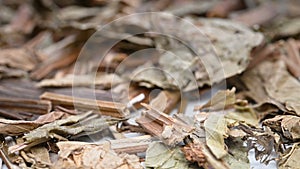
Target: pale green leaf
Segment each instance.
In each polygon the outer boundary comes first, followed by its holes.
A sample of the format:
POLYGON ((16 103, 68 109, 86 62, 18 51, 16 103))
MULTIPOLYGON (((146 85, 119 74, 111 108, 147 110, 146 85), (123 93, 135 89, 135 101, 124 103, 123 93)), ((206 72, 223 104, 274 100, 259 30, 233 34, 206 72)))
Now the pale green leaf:
POLYGON ((206 143, 209 148, 216 157, 218 159, 222 158, 223 157, 227 154, 227 151, 225 149, 224 137, 226 134, 227 126, 226 121, 224 117, 224 115, 220 114, 213 113, 209 115, 207 120, 204 123, 204 125, 206 133, 206 143))

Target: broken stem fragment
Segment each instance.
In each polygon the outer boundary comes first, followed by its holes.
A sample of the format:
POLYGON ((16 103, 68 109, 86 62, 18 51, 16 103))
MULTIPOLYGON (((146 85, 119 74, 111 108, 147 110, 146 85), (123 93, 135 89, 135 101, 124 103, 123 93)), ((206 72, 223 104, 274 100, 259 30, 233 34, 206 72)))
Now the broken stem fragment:
POLYGON ((57 106, 58 105, 60 106, 73 107, 86 110, 100 110, 96 112, 98 112, 102 115, 113 116, 111 117, 122 118, 126 117, 129 115, 129 111, 125 104, 114 102, 98 100, 87 99, 74 97, 65 95, 47 92, 46 92, 40 96, 40 98, 45 100, 49 100, 51 101, 53 106, 57 106))

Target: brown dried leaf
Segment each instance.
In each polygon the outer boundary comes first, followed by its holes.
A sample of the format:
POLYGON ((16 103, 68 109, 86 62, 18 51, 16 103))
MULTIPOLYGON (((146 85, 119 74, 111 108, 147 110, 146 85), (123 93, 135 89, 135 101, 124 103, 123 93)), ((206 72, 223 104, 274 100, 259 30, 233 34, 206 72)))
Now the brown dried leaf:
POLYGON ((282 133, 285 138, 295 141, 299 139, 300 139, 300 117, 291 115, 278 115, 280 116, 276 116, 273 118, 267 119, 263 121, 263 124, 269 126, 269 127, 277 132, 278 132, 282 133))
POLYGON ((228 155, 224 157, 224 161, 229 165, 230 169, 243 169, 250 168, 250 163, 248 159, 248 151, 246 147, 244 146, 243 145, 243 141, 238 138, 236 139, 230 138, 226 140, 226 144, 228 147, 228 151, 229 151, 228 155))
POLYGON ((30 168, 49 168, 52 164, 50 160, 49 152, 48 149, 42 146, 34 146, 36 147, 32 147, 29 151, 20 153, 22 156, 28 164, 26 165, 30 165, 30 168))
POLYGON ((221 110, 226 108, 229 106, 230 106, 234 105, 236 101, 235 94, 236 89, 234 88, 233 88, 230 90, 222 91, 224 90, 219 91, 213 96, 212 97, 206 104, 199 106, 195 107, 194 110, 199 110, 204 111, 202 110, 214 111, 221 110))
MULTIPOLYGON (((128 23, 123 25, 132 24, 142 28, 156 32, 161 32, 177 38, 172 40, 164 37, 155 37, 156 48, 168 51, 161 54, 159 60, 159 65, 158 69, 144 69, 146 68, 153 67, 152 64, 140 66, 137 70, 140 74, 133 80, 140 82, 147 82, 147 87, 157 86, 166 89, 171 89, 175 87, 189 91, 205 85, 211 85, 219 82, 227 78, 243 72, 247 66, 249 61, 250 51, 261 43, 263 39, 262 34, 254 32, 248 28, 240 24, 231 21, 218 19, 202 19, 194 20, 191 18, 188 19, 195 25, 197 25, 197 29, 192 29, 195 27, 185 23, 179 22, 177 19, 169 15, 163 15, 165 16, 155 17, 155 21, 151 20, 151 17, 134 18, 128 23), (183 42, 179 43, 176 39, 179 39, 183 42), (152 28, 152 22, 156 22, 152 28)), ((137 73, 135 72, 133 76, 137 73)))
POLYGON ((85 135, 94 134, 103 130, 109 127, 109 126, 118 122, 118 119, 102 118, 92 117, 88 117, 93 113, 91 112, 86 113, 74 116, 70 116, 64 119, 54 121, 54 122, 46 124, 33 130, 26 134, 23 138, 26 142, 9 147, 9 152, 11 153, 42 143, 47 141, 53 138, 56 138, 62 140, 67 140, 62 136, 74 136, 82 134, 85 135))
POLYGON ((152 101, 151 99, 150 105, 158 110, 167 114, 169 114, 176 106, 180 99, 181 93, 178 91, 172 91, 164 90, 160 92, 157 97, 155 97, 152 101))
POLYGON ((279 169, 299 169, 300 167, 299 157, 300 155, 300 148, 299 143, 295 143, 289 151, 284 154, 283 153, 280 157, 279 164, 279 169))
POLYGON ((52 122, 62 117, 65 114, 62 112, 51 112, 51 113, 40 116, 37 120, 33 121, 23 121, 0 119, 0 132, 1 134, 15 136, 30 132, 31 131, 44 124, 52 122))
POLYGON ((151 64, 147 63, 143 65, 136 68, 132 74, 132 78, 131 80, 135 82, 139 82, 139 86, 143 86, 148 88, 159 87, 166 89, 177 89, 177 87, 173 84, 169 82, 168 81, 166 76, 162 70, 156 69, 152 69, 155 67, 151 64))
POLYGON ((276 145, 275 144, 275 139, 272 133, 269 132, 271 131, 264 131, 260 129, 256 128, 252 128, 246 125, 241 124, 236 128, 244 131, 247 135, 247 144, 248 150, 253 149, 254 149, 255 153, 255 156, 256 160, 260 160, 261 163, 269 164, 267 163, 271 160, 273 159, 269 159, 270 156, 272 152, 276 145))
MULTIPOLYGON (((263 62, 256 67, 250 70, 243 75, 242 78, 249 89, 254 91, 258 88, 262 87, 261 91, 265 93, 260 100, 262 102, 269 102, 273 103, 278 102, 285 107, 278 107, 284 111, 288 111, 295 114, 300 115, 300 106, 299 102, 300 96, 298 93, 300 93, 300 85, 299 81, 289 74, 283 61, 278 60, 273 62, 271 61, 267 61, 263 62), (252 83, 250 81, 254 79, 258 80, 252 83), (274 71, 268 71, 272 69, 274 71)), ((254 92, 253 95, 254 97, 254 92)))
POLYGON ((143 168, 139 162, 139 158, 135 155, 131 155, 124 153, 119 154, 110 149, 108 145, 95 145, 86 143, 74 142, 60 142, 56 145, 60 148, 58 161, 54 164, 52 168, 59 168, 63 169, 74 168, 79 168, 84 167, 82 168, 101 169, 108 169, 106 168, 115 169, 141 169, 143 168))
MULTIPOLYGON (((211 41, 205 44, 207 47, 202 47, 200 53, 207 52, 203 59, 204 65, 206 70, 209 74, 209 77, 214 77, 207 83, 211 85, 218 82, 219 82, 223 79, 239 74, 245 70, 249 62, 250 52, 253 48, 261 44, 263 39, 263 35, 259 33, 256 33, 244 26, 234 22, 226 20, 216 19, 200 19, 199 22, 194 22, 201 25, 199 28, 211 41), (215 64, 219 62, 215 60, 215 54, 223 66, 216 66, 215 64), (208 45, 214 46, 215 50, 210 50, 210 47, 208 45)), ((202 79, 198 79, 198 86, 202 86, 206 82, 202 79)))

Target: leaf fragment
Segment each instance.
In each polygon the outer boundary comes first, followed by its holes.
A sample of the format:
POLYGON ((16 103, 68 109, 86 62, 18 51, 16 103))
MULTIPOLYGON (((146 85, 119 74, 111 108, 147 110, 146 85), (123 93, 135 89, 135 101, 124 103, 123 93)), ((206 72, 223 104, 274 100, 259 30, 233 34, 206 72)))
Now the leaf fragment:
POLYGON ((206 143, 209 148, 218 160, 219 159, 220 159, 226 155, 227 153, 225 145, 224 138, 226 137, 227 127, 226 121, 224 117, 224 115, 220 114, 213 113, 209 115, 207 119, 204 123, 205 130, 206 136, 206 143))
POLYGON ((0 134, 8 135, 13 136, 21 135, 29 132, 44 124, 52 122, 62 117, 65 114, 62 112, 51 112, 51 113, 40 116, 37 120, 33 121, 14 120, 12 120, 0 119, 0 134))
POLYGON ((180 149, 179 147, 173 148, 168 147, 162 143, 156 142, 152 142, 149 146, 146 152, 146 157, 145 164, 146 168, 161 169, 191 169, 196 168, 191 166, 190 166, 189 162, 186 160, 184 155, 180 149))
POLYGON ((9 152, 11 153, 42 143, 47 141, 52 138, 56 138, 60 140, 65 140, 67 139, 61 136, 75 136, 81 134, 86 134, 84 135, 92 134, 96 133, 105 129, 109 127, 109 125, 117 123, 119 119, 103 118, 105 117, 99 118, 87 118, 93 113, 91 112, 86 113, 74 116, 70 116, 64 119, 58 120, 51 123, 46 124, 31 131, 22 137, 26 142, 9 147, 9 152))
POLYGON ((124 153, 117 153, 110 149, 108 145, 98 145, 76 142, 60 142, 56 144, 60 150, 58 154, 59 155, 58 160, 53 166, 52 168, 60 168, 64 169, 73 168, 81 168, 81 167, 93 169, 108 169, 106 168, 115 169, 141 169, 143 168, 139 162, 139 158, 135 155, 131 155, 124 153))
POLYGON ((263 124, 268 126, 275 131, 282 133, 285 138, 294 141, 300 139, 300 117, 291 115, 278 115, 273 118, 267 119, 263 121, 263 124))

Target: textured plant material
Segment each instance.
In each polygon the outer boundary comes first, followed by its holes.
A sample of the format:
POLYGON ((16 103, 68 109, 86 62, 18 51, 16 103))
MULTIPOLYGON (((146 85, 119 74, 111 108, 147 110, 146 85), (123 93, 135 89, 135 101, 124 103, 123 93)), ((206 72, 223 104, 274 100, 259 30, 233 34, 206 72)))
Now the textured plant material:
POLYGON ((82 133, 86 135, 93 134, 101 131, 109 127, 109 125, 115 124, 119 121, 117 119, 103 118, 97 118, 95 117, 91 119, 87 118, 93 113, 90 112, 75 116, 70 116, 64 119, 58 120, 51 123, 46 124, 31 131, 22 137, 26 142, 9 147, 9 152, 11 153, 45 142, 52 138, 56 138, 60 140, 67 140, 63 137, 71 136, 75 136, 82 133))
POLYGON ((108 88, 110 88, 120 83, 122 80, 118 75, 114 74, 98 74, 94 76, 90 75, 69 75, 61 78, 53 79, 47 79, 43 80, 37 84, 40 87, 69 87, 84 86, 99 85, 108 88))
POLYGON ((58 154, 59 156, 57 162, 55 162, 52 168, 60 168, 64 169, 73 168, 82 168, 80 167, 95 169, 108 169, 106 168, 115 169, 141 169, 143 168, 139 161, 139 158, 135 155, 131 155, 124 153, 119 154, 110 149, 108 144, 106 145, 99 145, 89 144, 77 142, 60 142, 56 144, 60 150, 58 154))
POLYGON ((183 141, 183 139, 189 135, 194 129, 193 127, 186 124, 181 121, 175 119, 170 116, 163 113, 155 108, 145 104, 142 105, 148 109, 140 118, 136 119, 136 122, 142 127, 149 133, 153 135, 158 137, 165 143, 170 146, 175 146, 179 143, 183 141))
POLYGON ((295 168, 295 169, 299 168, 299 162, 300 150, 299 143, 295 143, 288 151, 280 156, 279 165, 279 169, 290 169, 295 168))
POLYGON ((205 166, 206 162, 206 159, 204 153, 202 151, 202 146, 199 144, 190 143, 186 145, 181 149, 184 154, 186 159, 191 162, 197 162, 198 166, 200 167, 205 166))
POLYGON ((229 167, 224 161, 217 159, 216 158, 211 152, 208 147, 204 146, 202 146, 202 151, 205 156, 206 159, 209 165, 207 166, 217 169, 229 169, 229 167))
POLYGON ((226 121, 224 117, 224 115, 220 114, 213 113, 208 116, 207 120, 205 120, 204 124, 206 136, 206 143, 209 148, 218 160, 219 159, 220 159, 226 155, 227 155, 227 151, 225 149, 225 145, 224 138, 226 137, 227 127, 226 121))
POLYGON ((108 141, 110 142, 111 150, 112 148, 115 152, 120 153, 137 154, 135 153, 145 152, 151 142, 153 142, 154 138, 148 135, 145 135, 141 136, 129 138, 127 138, 121 139, 108 141))
POLYGON ((260 6, 256 8, 254 8, 245 12, 235 16, 234 18, 233 16, 233 20, 238 21, 246 25, 251 26, 255 25, 255 24, 259 25, 268 23, 278 15, 280 11, 280 4, 274 3, 268 2, 270 3, 265 3, 260 6))
POLYGON ((224 20, 216 19, 214 20, 205 19, 198 21, 204 25, 199 28, 205 32, 203 33, 212 39, 211 44, 213 46, 216 48, 216 54, 221 61, 222 67, 213 67, 213 57, 211 60, 205 61, 205 68, 214 70, 214 73, 208 75, 213 78, 212 84, 220 81, 223 79, 231 77, 244 71, 249 63, 249 59, 251 50, 261 44, 263 40, 263 35, 259 33, 256 33, 244 26, 234 22, 224 20), (245 39, 244 41, 240 39, 245 39))
MULTIPOLYGON (((75 39, 77 38, 72 38, 74 39, 70 41, 72 42, 63 42, 66 43, 62 46, 58 46, 61 44, 59 43, 53 45, 51 50, 49 50, 49 46, 48 51, 43 54, 47 56, 52 55, 52 57, 47 57, 47 59, 43 60, 43 62, 35 67, 35 69, 30 73, 30 77, 33 79, 40 80, 58 69, 62 68, 75 62, 79 54, 80 50, 80 43, 75 39), (75 43, 77 42, 78 44, 75 43)), ((68 37, 64 38, 68 40, 68 37)))
POLYGON ((161 91, 152 101, 151 99, 150 105, 158 110, 167 114, 168 114, 176 107, 178 102, 180 101, 181 93, 178 91, 173 91, 163 90, 165 91, 161 91))
POLYGON ((255 68, 251 70, 246 72, 242 77, 243 80, 249 89, 255 91, 261 88, 262 92, 255 96, 253 92, 252 97, 256 97, 261 95, 263 96, 258 100, 257 98, 258 103, 265 102, 271 102, 269 98, 282 104, 284 107, 282 108, 279 106, 283 111, 288 111, 295 114, 299 115, 300 109, 300 105, 298 101, 300 99, 298 94, 300 91, 300 84, 294 77, 289 74, 283 61, 279 60, 273 61, 265 61, 260 64, 255 68), (254 84, 254 80, 258 80, 255 82, 254 84), (262 84, 261 86, 258 84, 262 84), (267 71, 272 70, 274 71, 267 71))
POLYGON ((116 1, 100 0, 76 1, 72 0, 24 1, 0 0, 0 138, 1 142, 0 155, 8 168, 143 168, 177 168, 234 169, 251 168, 247 157, 250 149, 254 151, 257 162, 261 164, 276 160, 279 168, 299 168, 299 100, 300 54, 299 27, 300 3, 296 0, 291 0, 282 2, 271 0, 188 0, 158 0, 154 1, 138 0, 120 0, 116 1), (206 104, 199 104, 209 92, 216 93, 206 104), (192 104, 198 105, 194 112, 189 108, 192 104), (113 48, 106 49, 111 44, 113 48))
POLYGON ((227 139, 226 146, 227 144, 229 153, 224 157, 224 161, 229 165, 230 169, 237 169, 246 168, 250 168, 250 163, 248 159, 248 151, 247 147, 243 146, 243 141, 239 138, 230 138, 232 139, 227 139))
POLYGON ((7 98, 1 97, 0 100, 0 114, 3 114, 3 116, 14 119, 22 119, 22 113, 27 114, 25 113, 32 114, 36 114, 41 115, 49 113, 51 109, 51 102, 44 100, 35 100, 27 99, 11 98, 7 98), (21 117, 19 118, 18 118, 18 114, 21 117))
POLYGON ((26 113, 24 112, 35 114, 40 114, 40 115, 49 113, 52 107, 51 106, 51 102, 50 102, 46 100, 35 100, 27 99, 11 98, 7 98, 1 97, 0 100, 0 110, 6 111, 10 111, 16 113, 26 113))
POLYGON ((50 168, 52 165, 49 154, 48 149, 42 146, 36 146, 34 147, 33 147, 28 151, 27 152, 21 151, 20 155, 24 160, 24 161, 30 165, 30 168, 50 168))
POLYGON ((286 19, 288 18, 275 20, 275 23, 274 23, 268 28, 266 34, 273 38, 288 37, 293 37, 299 35, 300 31, 300 18, 298 17, 294 18, 292 18, 286 19))
POLYGON ((292 75, 299 80, 300 78, 300 70, 298 66, 300 63, 300 53, 299 51, 300 47, 297 46, 297 41, 294 39, 289 39, 285 42, 283 41, 279 41, 276 46, 279 47, 276 49, 280 50, 278 52, 281 58, 285 63, 287 68, 292 75))
POLYGON ((0 65, 4 65, 15 69, 18 69, 26 71, 32 70, 38 62, 38 61, 34 53, 34 52, 31 51, 24 48, 13 48, 11 49, 5 49, 0 51, 0 65))
POLYGON ((63 106, 79 108, 87 110, 96 110, 97 113, 99 109, 99 114, 115 117, 121 118, 125 117, 129 115, 129 112, 125 104, 115 102, 103 101, 99 100, 95 100, 80 98, 64 95, 47 92, 40 96, 41 100, 42 99, 51 101, 52 105, 59 105, 63 106))
POLYGON ((24 99, 35 100, 39 100, 40 93, 41 95, 43 91, 35 87, 35 82, 32 81, 28 79, 4 79, 2 80, 1 81, 0 88, 0 92, 1 98, 8 99, 18 99, 22 100, 24 99))
POLYGON ((300 139, 300 117, 291 115, 278 115, 273 118, 267 119, 263 121, 263 124, 268 126, 275 131, 282 133, 282 134, 285 138, 290 140, 295 141, 300 139))
POLYGON ((61 118, 64 114, 63 112, 51 112, 51 113, 40 116, 39 118, 34 121, 28 121, 12 120, 0 119, 0 133, 4 135, 8 135, 13 136, 21 135, 25 133, 27 133, 38 127, 43 125, 44 124, 49 123, 61 118))
POLYGON ((213 8, 208 11, 207 14, 208 17, 225 17, 231 12, 235 10, 237 10, 243 8, 243 2, 240 0, 223 0, 225 1, 220 1, 213 6, 213 8))
MULTIPOLYGON (((161 22, 155 22, 157 23, 156 27, 160 27, 163 31, 168 31, 169 34, 180 39, 188 45, 196 54, 192 52, 180 43, 174 40, 157 37, 155 41, 157 47, 171 52, 163 52, 160 57, 158 67, 156 67, 151 63, 147 63, 137 68, 132 74, 132 80, 140 83, 141 86, 151 87, 156 86, 166 89, 172 89, 177 88, 189 91, 205 85, 212 85, 240 73, 245 70, 248 64, 251 49, 261 44, 263 38, 262 34, 254 32, 248 28, 240 24, 231 21, 219 19, 203 19, 191 20, 193 24, 197 25, 198 30, 193 29, 187 24, 181 23, 175 30, 172 24, 179 24, 178 21, 170 16, 167 15, 157 20, 164 20, 161 22), (186 30, 185 32, 177 30, 178 28, 186 30), (196 39, 194 37, 196 33, 200 36, 196 39), (155 67, 156 69, 146 69, 150 67, 155 67), (218 66, 215 65, 219 62, 218 66)), ((143 22, 136 26, 138 26, 151 31, 161 31, 151 27, 152 20, 147 17, 143 17, 143 22)), ((125 25, 130 23, 124 23, 125 25)))
POLYGON ((235 104, 236 100, 235 92, 236 90, 237 89, 233 88, 230 90, 223 91, 219 91, 214 95, 212 97, 209 101, 206 102, 206 104, 200 106, 196 106, 194 109, 194 110, 198 110, 205 111, 205 110, 210 111, 215 111, 224 109, 228 109, 230 105, 231 106, 233 106, 235 104))
POLYGON ((270 160, 269 158, 274 148, 276 148, 275 141, 275 139, 272 134, 268 131, 264 131, 258 128, 252 128, 246 125, 240 124, 237 128, 243 131, 247 134, 246 139, 247 137, 247 144, 248 150, 253 149, 254 149, 255 153, 255 156, 256 160, 260 160, 260 162, 267 164, 270 160))
POLYGON ((186 160, 184 155, 180 149, 181 148, 175 147, 177 148, 172 148, 168 147, 162 143, 156 142, 155 142, 151 144, 150 145, 146 152, 146 156, 145 165, 147 168, 162 169, 172 169, 170 168, 179 169, 188 169, 197 168, 195 167, 190 166, 189 162, 186 160))

